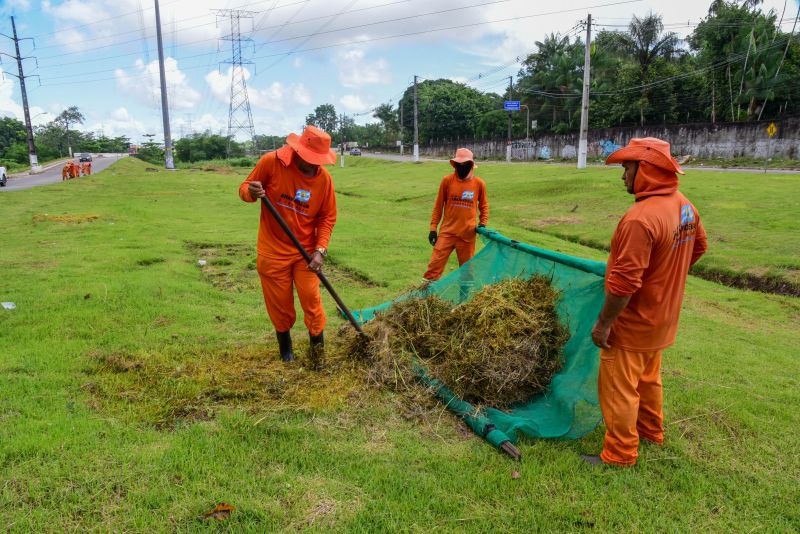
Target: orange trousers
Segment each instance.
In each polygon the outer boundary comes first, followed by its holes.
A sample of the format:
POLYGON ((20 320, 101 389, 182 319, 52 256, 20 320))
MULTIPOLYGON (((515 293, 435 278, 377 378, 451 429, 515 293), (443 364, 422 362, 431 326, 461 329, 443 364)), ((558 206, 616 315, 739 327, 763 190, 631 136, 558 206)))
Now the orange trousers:
POLYGON ((427 270, 423 276, 424 280, 434 281, 439 279, 442 275, 451 253, 455 248, 459 264, 462 265, 474 256, 475 248, 475 239, 467 241, 457 237, 448 235, 440 235, 435 244, 427 270))
POLYGON ((308 263, 299 254, 290 256, 257 256, 257 270, 259 274, 265 303, 268 314, 276 330, 280 332, 290 331, 296 320, 293 286, 296 290, 304 315, 304 322, 311 335, 318 335, 323 332, 326 322, 326 317, 322 304, 319 285, 320 281, 316 274, 308 269, 308 263))
POLYGON ((600 456, 604 463, 627 466, 635 464, 638 456, 639 437, 660 444, 664 440, 662 401, 662 384, 660 372, 661 360, 661 351, 631 351, 613 347, 609 349, 601 349, 598 388, 599 399, 602 412, 607 429, 602 452, 600 456))

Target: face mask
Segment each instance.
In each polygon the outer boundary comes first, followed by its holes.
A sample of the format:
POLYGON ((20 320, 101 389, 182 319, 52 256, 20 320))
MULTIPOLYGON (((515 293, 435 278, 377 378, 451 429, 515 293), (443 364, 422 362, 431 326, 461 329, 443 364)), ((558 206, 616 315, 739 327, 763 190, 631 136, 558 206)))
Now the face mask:
POLYGON ((472 162, 466 162, 461 164, 457 164, 455 168, 457 174, 459 178, 463 179, 467 177, 472 169, 472 162))

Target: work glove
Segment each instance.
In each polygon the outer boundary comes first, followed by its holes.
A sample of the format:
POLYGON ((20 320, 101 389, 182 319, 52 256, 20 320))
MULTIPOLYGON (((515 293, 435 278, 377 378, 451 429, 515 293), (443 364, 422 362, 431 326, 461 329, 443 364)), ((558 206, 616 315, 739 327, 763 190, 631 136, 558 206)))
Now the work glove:
POLYGON ((431 231, 428 236, 428 240, 431 245, 431 246, 435 246, 436 242, 437 242, 438 236, 436 231, 431 231))

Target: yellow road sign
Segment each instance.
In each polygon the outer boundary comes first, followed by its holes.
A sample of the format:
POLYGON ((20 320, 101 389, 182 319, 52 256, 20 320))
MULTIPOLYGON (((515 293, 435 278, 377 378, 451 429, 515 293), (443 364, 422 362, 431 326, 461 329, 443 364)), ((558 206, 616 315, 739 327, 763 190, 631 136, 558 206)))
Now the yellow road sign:
POLYGON ((774 137, 774 136, 777 132, 777 127, 774 122, 770 123, 766 130, 770 138, 774 137))

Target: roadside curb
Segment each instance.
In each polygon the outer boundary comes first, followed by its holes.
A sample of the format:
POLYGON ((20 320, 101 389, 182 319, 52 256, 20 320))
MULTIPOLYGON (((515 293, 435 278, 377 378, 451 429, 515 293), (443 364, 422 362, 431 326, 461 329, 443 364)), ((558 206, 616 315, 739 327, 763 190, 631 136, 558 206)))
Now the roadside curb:
MULTIPOLYGON (((19 172, 12 174, 8 174, 7 176, 9 180, 23 178, 31 176, 35 176, 41 173, 31 174, 29 169, 26 171, 19 172)), ((62 164, 75 158, 66 158, 57 161, 48 163, 46 166, 42 166, 42 172, 46 171, 52 168, 62 164)))

